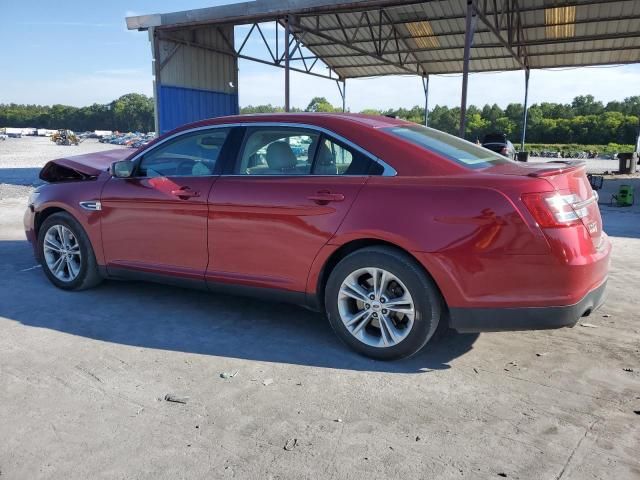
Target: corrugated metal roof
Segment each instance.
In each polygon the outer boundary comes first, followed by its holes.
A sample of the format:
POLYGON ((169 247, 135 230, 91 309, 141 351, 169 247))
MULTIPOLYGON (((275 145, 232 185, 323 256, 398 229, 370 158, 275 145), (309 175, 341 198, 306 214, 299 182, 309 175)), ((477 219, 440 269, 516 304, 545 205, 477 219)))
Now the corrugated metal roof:
MULTIPOLYGON (((155 27, 159 29, 179 29, 205 24, 240 24, 281 19, 288 14, 294 37, 342 78, 403 74, 435 74, 460 73, 463 68, 467 0, 435 0, 418 2, 414 0, 257 0, 257 1, 168 14, 127 18, 129 29, 155 27)), ((476 30, 471 51, 470 71, 494 71, 558 67, 632 63, 640 63, 640 0, 529 0, 525 2, 477 0, 476 30)))

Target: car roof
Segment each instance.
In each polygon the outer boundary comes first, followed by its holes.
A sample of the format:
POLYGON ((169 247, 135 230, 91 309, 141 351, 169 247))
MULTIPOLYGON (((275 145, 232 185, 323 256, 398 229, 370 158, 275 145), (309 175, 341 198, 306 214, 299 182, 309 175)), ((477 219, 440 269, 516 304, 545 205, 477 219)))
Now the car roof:
MULTIPOLYGON (((342 113, 276 113, 240 115, 212 118, 185 125, 163 134, 150 142, 144 148, 149 149, 159 142, 168 137, 197 128, 234 126, 240 124, 249 125, 253 123, 297 124, 302 127, 306 125, 328 130, 352 142, 371 154, 386 161, 392 158, 397 160, 392 167, 401 175, 421 175, 425 172, 446 174, 462 171, 463 167, 433 152, 426 153, 411 143, 390 134, 383 129, 397 126, 415 126, 416 124, 405 120, 377 115, 342 113), (425 156, 439 157, 437 162, 425 162, 425 156)), ((130 159, 141 152, 137 151, 132 154, 130 159)))

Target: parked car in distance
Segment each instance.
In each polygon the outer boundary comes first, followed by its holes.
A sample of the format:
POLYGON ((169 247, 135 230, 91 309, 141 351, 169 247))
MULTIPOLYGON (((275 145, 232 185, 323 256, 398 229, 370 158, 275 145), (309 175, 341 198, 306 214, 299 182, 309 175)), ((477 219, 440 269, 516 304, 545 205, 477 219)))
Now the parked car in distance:
POLYGON ((513 160, 516 160, 516 151, 514 145, 507 138, 506 134, 498 133, 486 134, 481 142, 483 147, 513 160))
POLYGON ((589 314, 603 303, 611 245, 603 229, 596 196, 586 176, 584 161, 532 164, 516 162, 448 134, 397 119, 359 115, 317 114, 275 114, 219 118, 188 125, 166 134, 137 151, 121 149, 59 159, 46 164, 39 175, 46 183, 31 196, 24 219, 26 234, 50 282, 64 290, 80 290, 96 286, 104 279, 141 279, 203 288, 227 294, 249 294, 298 303, 325 313, 338 336, 359 353, 382 360, 414 355, 431 339, 439 324, 467 332, 551 328, 574 325, 580 317, 589 314))

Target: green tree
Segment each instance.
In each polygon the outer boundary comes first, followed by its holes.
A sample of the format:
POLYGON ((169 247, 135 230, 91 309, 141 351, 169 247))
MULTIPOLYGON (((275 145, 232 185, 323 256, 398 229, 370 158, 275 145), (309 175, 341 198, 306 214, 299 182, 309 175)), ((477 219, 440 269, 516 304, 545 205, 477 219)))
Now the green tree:
POLYGON ((576 115, 597 115, 603 113, 604 109, 602 102, 596 101, 592 95, 587 95, 583 96, 579 96, 575 97, 572 103, 572 107, 576 115))
POLYGON ((142 131, 147 130, 147 126, 153 123, 154 108, 152 99, 141 94, 133 93, 122 96, 110 104, 110 108, 113 114, 114 122, 121 129, 125 131, 142 131))
POLYGON ((269 113, 275 113, 284 112, 284 108, 280 107, 275 107, 270 104, 266 105, 260 105, 254 106, 250 105, 245 107, 242 107, 240 111, 242 115, 243 114, 269 113))
POLYGON ((328 100, 324 97, 314 97, 309 104, 305 110, 307 112, 332 112, 336 111, 336 108, 332 106, 328 100))
MULTIPOLYGON (((612 144, 611 149, 616 149, 615 145, 626 145, 635 144, 640 126, 640 95, 626 98, 621 101, 611 101, 605 106, 590 95, 576 97, 570 104, 546 102, 531 105, 528 112, 527 142, 540 144, 563 143, 573 143, 586 145, 603 144, 612 144)), ((127 94, 106 105, 96 104, 80 108, 58 104, 52 106, 34 105, 0 104, 0 127, 69 128, 78 131, 101 129, 127 131, 148 131, 153 129, 153 100, 141 94, 127 94)), ((523 106, 513 102, 503 109, 497 105, 486 105, 480 108, 471 104, 467 110, 466 138, 473 140, 491 132, 505 132, 515 144, 521 137, 523 106)), ((458 134, 460 109, 437 105, 430 110, 429 126, 453 134, 458 134)), ((378 109, 367 109, 362 113, 391 115, 417 123, 424 123, 424 111, 422 105, 416 105, 411 108, 393 108, 382 111, 378 109)), ((336 110, 324 97, 314 97, 305 111, 328 112, 336 110)), ((268 104, 242 107, 241 113, 268 113, 283 112, 283 107, 268 104)), ((292 111, 301 112, 300 108, 291 108, 292 111)))

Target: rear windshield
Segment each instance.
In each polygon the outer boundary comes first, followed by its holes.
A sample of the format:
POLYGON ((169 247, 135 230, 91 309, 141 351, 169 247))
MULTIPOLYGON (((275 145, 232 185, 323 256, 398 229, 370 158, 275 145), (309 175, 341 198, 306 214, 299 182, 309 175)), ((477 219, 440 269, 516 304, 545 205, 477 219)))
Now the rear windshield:
POLYGON ((418 146, 446 157, 468 168, 479 169, 502 164, 510 163, 511 161, 505 157, 472 143, 446 133, 433 129, 418 125, 401 126, 384 128, 382 130, 418 146))
POLYGON ((504 134, 489 134, 484 137, 482 142, 483 144, 488 143, 499 143, 504 144, 507 142, 506 137, 504 134))

